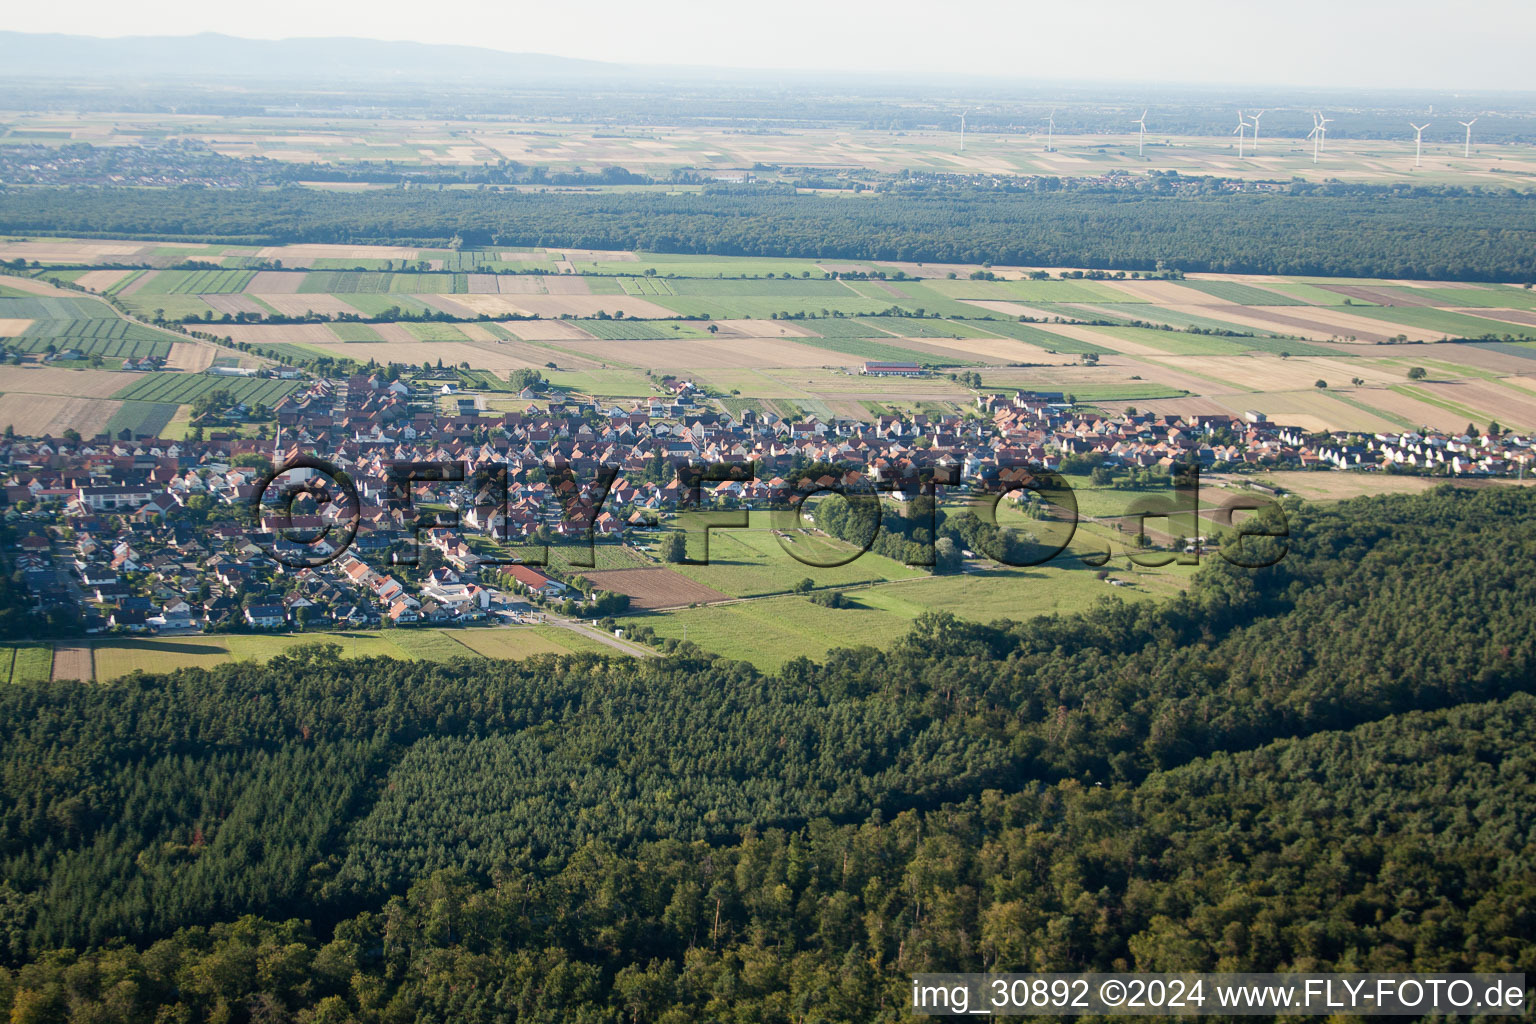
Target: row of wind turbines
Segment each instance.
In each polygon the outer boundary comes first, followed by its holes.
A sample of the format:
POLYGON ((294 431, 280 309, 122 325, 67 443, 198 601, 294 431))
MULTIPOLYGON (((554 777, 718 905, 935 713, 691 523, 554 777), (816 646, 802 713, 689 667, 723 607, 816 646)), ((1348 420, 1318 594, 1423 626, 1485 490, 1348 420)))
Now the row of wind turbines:
MULTIPOLYGON (((1247 115, 1239 108, 1237 125, 1231 133, 1239 136, 1239 160, 1246 156, 1247 130, 1252 127, 1252 150, 1257 153, 1260 134, 1260 119, 1267 111, 1262 109, 1247 115)), ((1313 142, 1313 164, 1317 164, 1326 145, 1327 125, 1335 120, 1324 116, 1321 112, 1313 112, 1314 126, 1306 138, 1313 142)), ((1433 122, 1418 125, 1408 122, 1415 132, 1415 168, 1422 167, 1422 134, 1433 122)), ((1130 123, 1137 124, 1138 156, 1143 155, 1148 109, 1144 109, 1141 116, 1130 123)), ((1470 158, 1472 127, 1479 118, 1475 117, 1470 121, 1457 123, 1465 127, 1464 158, 1470 158)), ((974 108, 967 108, 959 114, 960 135, 959 152, 965 152, 966 115, 974 108)), ((1046 152, 1053 152, 1054 108, 1047 119, 1046 152)))
MULTIPOLYGON (((1312 114, 1312 130, 1306 134, 1312 141, 1312 163, 1318 163, 1318 157, 1327 146, 1329 135, 1329 124, 1333 123, 1333 117, 1322 117, 1322 111, 1312 114)), ((1253 152, 1258 152, 1258 120, 1264 116, 1264 111, 1248 115, 1238 110, 1238 126, 1232 128, 1232 134, 1238 136, 1238 160, 1243 160, 1243 144, 1247 139, 1247 130, 1252 122, 1253 130, 1253 152)), ((1408 121, 1413 130, 1413 167, 1424 167, 1424 131, 1433 121, 1418 124, 1408 121)), ((1462 150, 1462 157, 1471 158, 1471 126, 1479 122, 1477 117, 1469 121, 1455 121, 1467 130, 1467 139, 1462 150)), ((1140 124, 1141 128, 1137 136, 1137 156, 1141 156, 1141 143, 1147 135, 1147 111, 1141 111, 1141 116, 1131 124, 1140 124)))

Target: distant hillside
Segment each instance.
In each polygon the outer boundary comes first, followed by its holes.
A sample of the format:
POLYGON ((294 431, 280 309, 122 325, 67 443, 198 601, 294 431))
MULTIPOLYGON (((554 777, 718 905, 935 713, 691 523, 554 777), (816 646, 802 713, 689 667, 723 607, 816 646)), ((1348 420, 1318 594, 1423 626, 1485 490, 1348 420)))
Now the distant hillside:
POLYGON ((311 81, 319 79, 441 80, 609 77, 629 73, 625 66, 539 54, 511 53, 478 47, 382 41, 353 38, 325 38, 254 40, 213 33, 185 36, 150 36, 113 38, 4 31, 0 33, 0 68, 6 76, 74 77, 79 76, 240 76, 311 81))

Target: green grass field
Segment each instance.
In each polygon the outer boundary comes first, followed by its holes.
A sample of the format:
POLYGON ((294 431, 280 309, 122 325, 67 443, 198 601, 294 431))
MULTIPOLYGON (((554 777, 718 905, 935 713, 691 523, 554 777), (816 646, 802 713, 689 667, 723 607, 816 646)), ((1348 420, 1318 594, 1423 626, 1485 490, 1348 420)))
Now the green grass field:
POLYGON ((373 328, 365 324, 352 322, 334 322, 328 326, 330 330, 341 342, 378 342, 382 340, 381 335, 373 328))
POLYGON ((796 343, 864 360, 952 365, 976 365, 960 359, 945 359, 926 352, 916 352, 896 345, 859 337, 843 337, 825 338, 793 338, 796 343))
POLYGON ((988 337, 988 331, 961 321, 928 317, 871 317, 866 319, 869 324, 877 326, 887 333, 897 336, 915 338, 947 338, 954 339, 988 337))
POLYGON ((12 346, 26 352, 42 353, 52 346, 55 352, 74 348, 87 356, 99 355, 108 360, 151 357, 166 358, 171 350, 172 339, 164 333, 113 316, 63 320, 35 320, 12 346))
POLYGON ((103 640, 94 645, 95 668, 97 681, 108 681, 135 671, 150 673, 166 672, 185 667, 213 667, 229 661, 247 661, 264 662, 275 655, 304 644, 334 643, 340 646, 344 657, 409 657, 403 649, 396 646, 380 633, 310 633, 306 634, 193 636, 189 637, 103 640))
POLYGON ((844 318, 819 318, 799 320, 794 321, 797 327, 814 332, 822 338, 831 339, 849 338, 854 339, 884 338, 890 336, 887 332, 874 325, 874 320, 866 318, 844 318))
POLYGON ((117 399, 130 401, 179 404, 191 402, 200 395, 218 390, 227 390, 236 401, 253 405, 258 403, 270 406, 299 386, 297 382, 268 378, 236 377, 170 372, 140 374, 134 381, 113 395, 117 399))
MULTIPOLYGON (((745 530, 713 530, 710 535, 707 565, 678 565, 669 567, 707 586, 733 596, 753 596, 786 592, 807 577, 818 587, 838 586, 921 576, 923 572, 866 551, 845 565, 825 568, 800 562, 788 552, 793 550, 811 562, 833 561, 856 551, 850 544, 793 531, 783 547, 767 526, 769 519, 766 513, 752 513, 753 528, 745 530)), ((690 544, 690 557, 703 558, 703 551, 690 544)))
POLYGON ((984 322, 985 330, 998 335, 1035 345, 1047 351, 1063 352, 1073 354, 1110 354, 1112 350, 1103 346, 1058 334, 1035 325, 1016 321, 999 320, 984 322))
POLYGON ((1146 346, 1171 355, 1237 356, 1247 350, 1249 339, 1234 339, 1133 327, 1115 326, 1094 327, 1095 332, 1111 337, 1146 346))
POLYGON ((664 320, 660 321, 643 321, 584 319, 575 322, 578 327, 594 337, 603 340, 663 340, 675 338, 696 338, 709 336, 705 329, 694 323, 664 320))
POLYGON ((1279 305, 1306 305, 1306 300, 1276 293, 1266 289, 1236 282, 1187 279, 1176 283, 1182 286, 1236 305, 1274 306, 1279 305))
POLYGON ((0 644, 0 681, 15 683, 47 682, 51 675, 53 650, 50 644, 0 644))
POLYGON ((401 325, 412 337, 424 342, 462 342, 468 340, 467 336, 451 323, 433 322, 408 322, 401 325))
POLYGON ((230 294, 242 292, 256 274, 252 270, 210 269, 206 270, 163 270, 136 292, 137 295, 179 295, 230 294))
POLYGON ((500 659, 519 659, 538 654, 590 653, 611 655, 616 653, 613 649, 584 635, 568 629, 543 625, 537 626, 465 630, 454 634, 455 638, 472 651, 485 657, 500 659))
MULTIPOLYGON (((830 609, 813 604, 803 596, 786 596, 621 620, 624 625, 642 625, 652 628, 659 636, 687 640, 711 652, 735 659, 747 661, 766 671, 773 671, 795 657, 824 658, 828 651, 838 647, 885 646, 907 631, 911 617, 863 604, 847 609, 830 609)), ((860 591, 854 596, 861 598, 869 591, 860 591)))
MULTIPOLYGON (((611 648, 572 631, 550 626, 439 630, 431 627, 407 627, 378 631, 260 635, 234 634, 227 635, 103 640, 93 644, 97 681, 108 681, 135 671, 158 673, 185 667, 209 668, 231 661, 263 661, 304 644, 333 643, 340 646, 344 657, 384 657, 436 661, 464 657, 521 658, 541 653, 614 653, 611 648)), ((40 656, 27 653, 27 671, 36 677, 40 656)))
POLYGON ((105 426, 105 432, 114 439, 122 430, 129 430, 134 437, 162 437, 171 421, 176 417, 180 408, 179 404, 138 401, 124 401, 121 407, 114 413, 105 426))
POLYGON ((1529 339, 1536 338, 1536 326, 1521 325, 1429 307, 1370 307, 1350 310, 1353 314, 1383 321, 1389 324, 1398 324, 1433 332, 1439 332, 1447 337, 1481 338, 1489 334, 1501 339, 1506 336, 1529 339))
POLYGON ((297 290, 302 294, 432 294, 464 293, 469 290, 464 274, 429 272, 392 272, 308 271, 297 290))
POLYGON ((1090 303, 1131 301, 1127 293, 1108 285, 1092 281, 1064 280, 1034 281, 983 281, 936 279, 923 282, 927 287, 935 292, 952 298, 1028 302, 1083 302, 1090 303))
POLYGON ((1077 559, 1067 558, 1044 566, 1026 569, 974 569, 964 574, 938 577, 926 576, 847 590, 852 607, 832 610, 801 596, 781 596, 626 618, 623 624, 648 626, 662 637, 688 641, 716 654, 750 662, 764 671, 774 671, 793 658, 823 659, 834 648, 862 646, 888 647, 906 634, 912 620, 923 613, 941 611, 984 623, 1000 619, 1021 620, 1043 614, 1080 612, 1100 600, 1144 601, 1171 597, 1186 587, 1188 572, 1126 568, 1122 562, 1111 569, 1111 576, 1128 584, 1113 588, 1077 559))

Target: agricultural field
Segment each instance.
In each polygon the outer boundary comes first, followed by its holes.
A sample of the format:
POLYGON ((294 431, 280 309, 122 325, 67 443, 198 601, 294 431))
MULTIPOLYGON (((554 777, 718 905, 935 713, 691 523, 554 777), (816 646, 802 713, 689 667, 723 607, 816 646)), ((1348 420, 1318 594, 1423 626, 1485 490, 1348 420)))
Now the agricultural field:
POLYGON ((690 537, 689 557, 708 561, 703 565, 674 564, 670 569, 712 590, 735 598, 786 593, 807 577, 818 587, 831 587, 915 577, 924 573, 868 551, 837 567, 822 567, 797 560, 802 558, 811 563, 823 563, 845 559, 857 553, 852 545, 800 529, 774 530, 769 513, 752 512, 750 529, 717 529, 709 532, 707 555, 701 538, 690 537))
POLYGON ((53 659, 53 649, 50 644, 42 643, 0 644, 0 683, 22 683, 45 682, 51 678, 53 659))
POLYGON ((749 662, 768 672, 799 656, 819 660, 834 648, 863 646, 886 647, 906 634, 913 619, 926 612, 945 611, 979 622, 1078 612, 1101 600, 1147 601, 1171 597, 1186 588, 1189 572, 1179 567, 1148 569, 1118 563, 1109 574, 1124 585, 1110 588, 1091 568, 1072 558, 1032 568, 974 568, 954 576, 919 575, 904 581, 858 586, 845 591, 851 607, 834 609, 812 603, 807 597, 786 595, 627 617, 621 624, 650 627, 661 637, 687 640, 712 653, 749 662))
POLYGON ((244 291, 255 276, 255 272, 247 270, 163 270, 134 292, 138 296, 166 295, 231 294, 244 291))
POLYGON ((587 319, 574 322, 582 331, 600 340, 661 340, 675 338, 700 338, 708 336, 707 332, 695 324, 679 321, 636 321, 587 319))
POLYGON ((562 654, 577 653, 614 654, 613 649, 583 634, 567 629, 551 626, 534 626, 454 631, 453 638, 474 653, 488 658, 505 659, 520 659, 540 654, 562 654))
POLYGON ((130 438, 166 436, 166 429, 181 409, 180 404, 127 400, 118 404, 118 408, 104 425, 103 432, 116 439, 126 431, 130 438))
POLYGON ((97 355, 108 361, 152 357, 164 359, 170 355, 174 336, 120 319, 114 314, 110 317, 63 320, 33 320, 10 347, 37 355, 51 349, 55 352, 74 350, 87 357, 97 355))
MULTIPOLYGON (((331 642, 340 646, 344 657, 383 657, 436 661, 470 657, 521 658, 539 654, 560 654, 577 652, 612 653, 612 649, 573 631, 550 626, 470 628, 466 629, 401 628, 380 631, 322 632, 291 634, 192 636, 153 638, 118 638, 95 641, 84 647, 85 657, 71 648, 66 666, 56 654, 51 661, 56 678, 82 678, 80 674, 88 664, 97 682, 105 682, 136 671, 165 672, 184 667, 211 667, 231 661, 263 661, 302 645, 331 642)), ((25 654, 27 673, 37 674, 42 656, 18 647, 18 665, 25 654)), ((0 662, 6 649, 0 647, 0 662)))
POLYGON ((196 636, 146 639, 112 639, 94 643, 92 653, 96 681, 105 682, 136 671, 163 672, 185 667, 211 667, 230 661, 265 661, 296 646, 317 643, 337 643, 344 657, 411 657, 379 633, 354 632, 333 634, 312 633, 308 634, 196 636))
MULTIPOLYGON (((0 428, 9 426, 20 432, 59 437, 67 430, 75 429, 84 437, 92 437, 104 432, 122 403, 73 395, 35 394, 17 391, 0 394, 0 428)), ((6 378, 13 375, 0 369, 0 382, 6 385, 10 383, 6 378)), ((22 383, 33 383, 29 378, 23 378, 22 383)))
POLYGON ((629 596, 632 608, 644 610, 728 601, 731 596, 699 583, 669 568, 656 566, 647 568, 621 569, 583 572, 584 577, 599 589, 629 596))
POLYGON ((136 374, 133 380, 112 397, 125 401, 177 404, 190 403, 199 396, 219 390, 228 391, 235 401, 252 406, 259 404, 271 405, 298 387, 297 382, 266 378, 221 376, 167 372, 136 374))
MULTIPOLYGON (((959 412, 973 406, 974 390, 946 379, 950 371, 977 370, 986 386, 1065 392, 1103 408, 1137 401, 1160 413, 1264 411, 1310 429, 1402 429, 1469 413, 1520 427, 1531 417, 1521 379, 1536 376, 1536 296, 1511 286, 1207 274, 1177 280, 1032 277, 1037 268, 992 267, 993 280, 973 279, 965 266, 670 255, 640 252, 487 248, 455 252, 367 246, 145 246, 138 242, 0 240, 0 257, 69 263, 62 278, 112 291, 142 313, 352 314, 369 319, 286 324, 220 323, 216 329, 261 355, 309 361, 322 353, 368 362, 445 362, 504 378, 513 369, 537 369, 560 388, 622 402, 655 395, 661 375, 681 375, 710 387, 718 407, 798 417, 860 416, 871 402, 893 409, 959 412), (934 377, 906 380, 861 378, 856 370, 864 360, 914 362, 941 370, 934 377), (165 260, 237 260, 278 260, 285 269, 173 270, 165 260), (1433 387, 1403 390, 1407 364, 1439 367, 1433 387), (1439 353, 1424 347, 1460 337, 1490 339, 1439 353), (163 269, 128 271, 103 264, 132 257, 163 269), (392 308, 410 316, 447 315, 453 321, 390 320, 392 308), (879 271, 888 278, 832 279, 832 273, 879 271), (1389 372, 1372 363, 1382 357, 1408 361, 1389 372), (1327 396, 1310 395, 1315 380, 1329 382, 1327 396), (550 273, 494 273, 512 268, 550 273)), ((48 335, 104 357, 162 353, 171 336, 120 319, 105 304, 32 278, 15 278, 17 295, 0 299, 0 328, 29 353, 46 348, 48 335)), ((109 390, 113 399, 185 406, 204 384, 144 385, 109 390)), ((125 424, 146 410, 113 408, 84 415, 85 425, 125 424)), ((479 378, 487 411, 512 410, 491 378, 479 378)), ((205 361, 200 350, 175 365, 197 371, 205 361)), ((55 428, 86 410, 73 409, 48 418, 55 428)))
MULTIPOLYGON (((664 614, 620 619, 621 625, 650 627, 662 638, 685 639, 714 654, 750 662, 763 671, 773 671, 797 656, 820 660, 832 649, 865 645, 883 647, 907 631, 911 618, 863 604, 862 599, 849 609, 829 609, 812 603, 804 596, 786 596, 717 606, 678 610, 664 614)), ((860 599, 869 591, 858 591, 854 597, 860 599)))

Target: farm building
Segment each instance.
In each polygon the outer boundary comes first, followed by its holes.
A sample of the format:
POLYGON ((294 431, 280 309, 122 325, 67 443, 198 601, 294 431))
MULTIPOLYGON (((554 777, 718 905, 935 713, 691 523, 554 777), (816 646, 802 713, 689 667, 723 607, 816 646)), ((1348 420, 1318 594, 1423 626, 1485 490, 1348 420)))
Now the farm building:
POLYGON ((866 361, 861 371, 864 375, 879 376, 892 376, 913 377, 926 375, 926 371, 918 364, 905 362, 888 362, 866 361))
POLYGON ((563 585, 528 567, 520 564, 515 564, 507 567, 506 572, 527 590, 553 597, 557 596, 565 590, 563 585))

